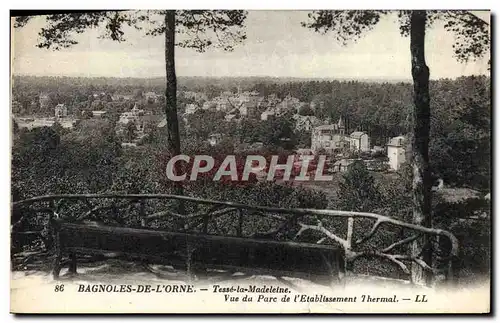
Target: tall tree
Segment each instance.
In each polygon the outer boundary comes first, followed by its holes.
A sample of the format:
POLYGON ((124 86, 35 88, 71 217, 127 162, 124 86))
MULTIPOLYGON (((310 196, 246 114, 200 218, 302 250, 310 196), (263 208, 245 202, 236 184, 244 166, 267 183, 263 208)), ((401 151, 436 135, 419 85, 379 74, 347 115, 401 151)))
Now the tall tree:
MULTIPOLYGON (((455 34, 454 50, 457 60, 462 61, 483 56, 489 49, 490 38, 489 31, 489 23, 468 11, 399 11, 400 32, 404 36, 410 36, 410 52, 414 93, 414 104, 412 116, 411 146, 412 154, 413 180, 412 188, 413 206, 413 223, 428 226, 432 225, 431 208, 431 182, 428 153, 431 109, 430 108, 429 81, 430 72, 425 60, 425 36, 426 28, 431 26, 435 21, 440 20, 444 21, 444 28, 455 34)), ((330 31, 334 33, 337 39, 346 45, 349 40, 358 38, 365 32, 373 28, 383 16, 392 11, 369 11, 347 10, 341 11, 319 10, 309 14, 309 21, 302 23, 304 27, 311 28, 318 32, 326 33, 330 31)), ((432 256, 430 245, 425 238, 415 242, 412 248, 413 256, 419 255, 421 251, 423 260, 428 262, 432 256)), ((429 284, 431 277, 420 266, 412 265, 412 281, 421 284, 429 284)))
POLYGON ((381 196, 373 176, 371 175, 366 166, 362 161, 356 161, 348 167, 348 171, 343 176, 343 181, 339 183, 339 206, 345 209, 361 212, 373 212, 374 208, 378 207, 381 200, 381 196))
MULTIPOLYGON (((58 50, 77 44, 77 42, 72 36, 79 34, 90 28, 104 27, 102 36, 120 42, 125 40, 123 30, 125 26, 132 26, 139 30, 145 30, 147 35, 153 36, 164 35, 165 53, 166 87, 165 95, 166 99, 164 110, 167 121, 168 137, 168 152, 173 156, 180 154, 181 150, 177 112, 177 86, 175 68, 175 46, 194 49, 199 52, 203 52, 212 45, 231 52, 234 44, 242 41, 247 38, 242 28, 247 15, 247 11, 237 10, 168 10, 164 11, 108 11, 54 14, 45 16, 47 24, 39 33, 40 41, 37 47, 58 50), (176 34, 182 35, 176 41, 176 34)), ((33 16, 22 16, 15 19, 14 27, 18 28, 26 25, 33 16)), ((179 195, 183 195, 183 190, 180 183, 176 183, 174 192, 179 195)), ((174 171, 179 174, 180 170, 178 166, 174 171)), ((180 205, 179 213, 183 211, 180 205)))

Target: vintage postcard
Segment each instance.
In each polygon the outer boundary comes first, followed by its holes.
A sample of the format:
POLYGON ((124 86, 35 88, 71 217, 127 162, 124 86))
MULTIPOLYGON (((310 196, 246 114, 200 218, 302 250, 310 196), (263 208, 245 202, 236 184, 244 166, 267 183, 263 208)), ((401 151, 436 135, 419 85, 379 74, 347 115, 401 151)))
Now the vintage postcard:
POLYGON ((491 143, 490 12, 457 10, 130 10, 118 11, 11 11, 11 254, 10 309, 14 313, 491 313, 491 143))

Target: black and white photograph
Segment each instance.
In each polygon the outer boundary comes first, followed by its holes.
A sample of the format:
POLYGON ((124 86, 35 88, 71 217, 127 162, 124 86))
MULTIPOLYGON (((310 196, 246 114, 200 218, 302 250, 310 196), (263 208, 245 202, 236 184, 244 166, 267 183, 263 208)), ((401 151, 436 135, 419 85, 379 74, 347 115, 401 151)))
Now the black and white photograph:
POLYGON ((487 314, 491 312, 492 223, 492 149, 491 12, 487 10, 343 10, 328 9, 306 10, 139 9, 135 10, 10 10, 10 312, 16 314, 62 313, 261 314, 393 314, 487 314))

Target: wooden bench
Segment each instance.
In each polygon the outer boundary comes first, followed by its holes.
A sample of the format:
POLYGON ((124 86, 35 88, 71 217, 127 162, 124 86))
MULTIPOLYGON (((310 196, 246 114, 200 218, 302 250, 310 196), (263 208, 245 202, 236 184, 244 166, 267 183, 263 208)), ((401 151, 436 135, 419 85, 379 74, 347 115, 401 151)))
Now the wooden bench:
POLYGON ((283 277, 296 277, 328 284, 340 278, 342 251, 331 246, 314 244, 234 237, 170 232, 147 228, 134 228, 74 223, 56 220, 54 226, 56 233, 57 252, 52 276, 57 279, 62 268, 62 256, 69 256, 69 272, 76 274, 78 254, 87 255, 113 256, 122 259, 177 266, 186 269, 189 274, 199 268, 219 269, 250 274, 262 274, 283 277))

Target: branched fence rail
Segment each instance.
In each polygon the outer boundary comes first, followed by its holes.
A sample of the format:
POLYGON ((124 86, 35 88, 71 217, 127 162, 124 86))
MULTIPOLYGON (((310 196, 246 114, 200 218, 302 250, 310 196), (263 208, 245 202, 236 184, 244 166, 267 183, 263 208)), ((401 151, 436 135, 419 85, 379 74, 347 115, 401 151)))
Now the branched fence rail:
POLYGON ((26 235, 38 235, 43 239, 44 248, 37 253, 49 253, 53 243, 51 223, 53 218, 77 222, 95 220, 110 224, 122 226, 167 228, 171 229, 180 218, 185 227, 175 231, 247 238, 255 238, 285 241, 299 241, 305 239, 318 244, 332 244, 343 248, 346 275, 350 275, 355 261, 361 258, 369 258, 374 257, 388 261, 399 268, 406 274, 410 273, 408 266, 413 263, 441 278, 450 281, 454 281, 453 264, 458 255, 458 241, 454 235, 445 230, 420 226, 378 214, 337 210, 296 208, 291 209, 263 206, 254 206, 238 203, 217 201, 198 198, 163 194, 68 194, 41 196, 14 202, 11 228, 13 240, 26 235), (421 256, 422 252, 418 255, 411 255, 409 244, 425 235, 436 238, 437 244, 446 247, 432 264, 426 263, 421 256), (370 241, 381 231, 390 227, 404 233, 389 242, 382 238, 382 245, 370 245, 370 241), (186 207, 186 214, 177 214, 169 203, 183 201, 186 207), (344 236, 339 232, 346 230, 344 236))

